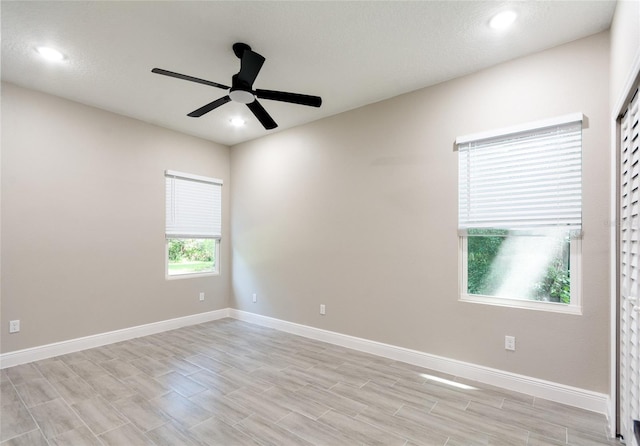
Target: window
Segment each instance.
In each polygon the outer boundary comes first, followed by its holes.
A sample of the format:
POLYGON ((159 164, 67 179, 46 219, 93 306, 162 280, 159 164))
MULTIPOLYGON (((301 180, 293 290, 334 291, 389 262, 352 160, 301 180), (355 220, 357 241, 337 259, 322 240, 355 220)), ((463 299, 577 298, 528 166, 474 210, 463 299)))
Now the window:
POLYGON ((165 174, 166 188, 166 273, 168 278, 188 277, 196 275, 215 274, 219 273, 219 245, 221 237, 221 196, 222 180, 188 174, 167 170, 165 174))
POLYGON ((582 228, 581 210, 582 194, 581 163, 582 141, 582 114, 574 114, 549 120, 497 131, 457 138, 456 143, 459 154, 459 215, 461 300, 500 305, 574 313, 580 313, 579 277, 582 228))

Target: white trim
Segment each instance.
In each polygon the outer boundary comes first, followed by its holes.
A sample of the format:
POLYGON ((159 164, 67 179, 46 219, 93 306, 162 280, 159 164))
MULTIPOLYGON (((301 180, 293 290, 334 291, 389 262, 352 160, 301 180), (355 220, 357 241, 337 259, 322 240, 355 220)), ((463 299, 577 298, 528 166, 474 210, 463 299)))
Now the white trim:
POLYGON ((211 239, 218 240, 218 241, 222 239, 222 236, 220 235, 213 236, 209 235, 205 235, 183 234, 173 233, 171 234, 165 234, 165 237, 167 240, 172 239, 211 239))
MULTIPOLYGON (((619 115, 623 108, 626 104, 629 99, 628 96, 630 93, 640 72, 640 48, 636 53, 633 63, 628 75, 621 93, 612 109, 612 118, 614 122, 617 121, 619 115)), ((614 143, 615 146, 615 140, 614 143)))
POLYGON ((489 139, 495 137, 513 134, 570 123, 583 121, 584 117, 583 113, 578 112, 547 119, 526 123, 516 125, 504 128, 486 131, 457 137, 455 141, 456 149, 458 145, 474 141, 489 139))
POLYGON ((223 185, 223 180, 211 177, 202 176, 198 175, 170 170, 165 170, 165 177, 170 177, 187 179, 192 180, 214 184, 223 185))
POLYGON ((611 142, 612 148, 610 156, 610 179, 611 183, 610 188, 610 306, 610 385, 611 404, 608 410, 609 428, 609 432, 612 437, 616 437, 617 423, 617 395, 618 391, 617 380, 618 371, 617 362, 617 357, 618 345, 617 341, 618 323, 617 308, 618 304, 617 297, 617 288, 618 266, 617 254, 618 248, 617 244, 618 236, 617 238, 618 227, 617 223, 618 215, 618 184, 619 179, 618 170, 618 123, 617 125, 619 108, 613 108, 614 112, 611 118, 611 142))
POLYGON ((574 315, 582 315, 582 262, 581 258, 582 246, 581 237, 571 238, 570 245, 570 304, 501 297, 486 295, 467 294, 468 282, 468 236, 459 236, 459 243, 459 294, 458 292, 460 302, 533 310, 553 312, 574 315))
POLYGON ((229 317, 229 308, 181 317, 127 328, 69 340, 40 346, 6 353, 0 355, 0 369, 57 356, 114 343, 175 329, 190 325, 194 325, 219 319, 229 317))
POLYGON ((217 272, 213 271, 207 272, 196 272, 186 273, 171 275, 165 274, 165 280, 177 280, 194 278, 215 277, 221 275, 217 272))
POLYGON ((65 341, 7 353, 0 355, 0 369, 83 350, 187 326, 229 317, 328 343, 431 369, 437 371, 550 400, 604 414, 609 414, 610 403, 608 395, 474 364, 387 344, 281 320, 230 308, 217 310, 183 317, 65 341))
POLYGON ((544 380, 451 359, 401 347, 391 345, 281 320, 268 317, 235 309, 229 309, 229 316, 236 319, 321 341, 392 359, 492 385, 596 412, 604 414, 608 413, 609 399, 608 395, 544 380))
POLYGON ((617 384, 617 357, 618 315, 617 288, 618 266, 617 254, 618 210, 618 163, 617 159, 619 150, 618 143, 618 128, 617 124, 619 115, 629 99, 628 97, 640 73, 640 48, 636 53, 630 70, 623 88, 612 109, 610 130, 611 145, 610 162, 610 270, 610 328, 610 390, 611 398, 607 413, 609 421, 609 429, 611 436, 615 437, 617 422, 616 396, 618 391, 617 384))
POLYGON ((458 300, 461 302, 485 305, 499 306, 503 307, 551 312, 573 315, 582 315, 582 309, 580 306, 553 302, 547 302, 531 300, 518 299, 481 295, 472 295, 464 293, 463 292, 458 300))

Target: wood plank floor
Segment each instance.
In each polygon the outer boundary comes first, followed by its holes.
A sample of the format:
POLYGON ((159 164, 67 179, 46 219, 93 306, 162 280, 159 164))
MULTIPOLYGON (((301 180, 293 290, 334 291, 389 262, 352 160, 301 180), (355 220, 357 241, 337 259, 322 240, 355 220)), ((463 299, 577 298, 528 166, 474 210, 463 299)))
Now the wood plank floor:
POLYGON ((620 444, 607 440, 604 416, 438 373, 433 371, 231 319, 224 319, 5 369, 1 373, 0 445, 105 445, 124 446, 147 445, 331 445, 436 445, 440 446, 483 445, 570 445, 583 446, 620 444))

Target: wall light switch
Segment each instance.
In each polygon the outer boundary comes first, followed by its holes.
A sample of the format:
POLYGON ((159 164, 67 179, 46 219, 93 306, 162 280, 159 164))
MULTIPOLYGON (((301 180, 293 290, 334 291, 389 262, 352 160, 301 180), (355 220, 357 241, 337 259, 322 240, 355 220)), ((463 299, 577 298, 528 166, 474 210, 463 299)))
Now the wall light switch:
POLYGON ((200 292, 199 296, 199 300, 202 301, 206 300, 205 299, 205 294, 204 292, 200 292))
POLYGON ((320 307, 320 313, 321 315, 325 315, 326 313, 326 308, 324 304, 321 304, 320 307))
POLYGON ((257 302, 257 294, 255 293, 253 293, 252 298, 252 302, 255 303, 257 302))

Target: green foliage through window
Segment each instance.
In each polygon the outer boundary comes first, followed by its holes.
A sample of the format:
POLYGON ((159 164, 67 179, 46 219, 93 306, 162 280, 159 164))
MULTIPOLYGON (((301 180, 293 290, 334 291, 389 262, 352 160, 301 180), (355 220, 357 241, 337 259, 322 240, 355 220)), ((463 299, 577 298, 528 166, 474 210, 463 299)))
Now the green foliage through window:
POLYGON ((509 235, 507 231, 476 231, 469 233, 467 240, 467 292, 471 294, 563 303, 570 304, 570 291, 569 238, 568 234, 553 234, 542 236, 520 235, 509 235))
POLYGON ((210 272, 215 270, 216 239, 168 239, 168 275, 174 275, 204 272, 210 272))

